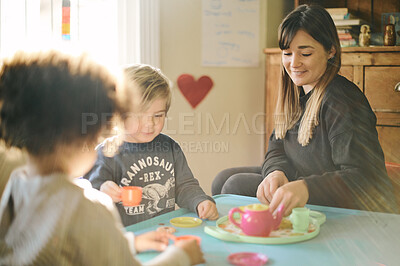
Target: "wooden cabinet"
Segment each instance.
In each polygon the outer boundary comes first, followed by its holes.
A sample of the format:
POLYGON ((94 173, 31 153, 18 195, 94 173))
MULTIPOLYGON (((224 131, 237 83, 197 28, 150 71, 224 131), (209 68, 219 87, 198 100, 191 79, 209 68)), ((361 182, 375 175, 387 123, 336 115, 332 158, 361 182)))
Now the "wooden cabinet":
MULTIPOLYGON (((400 46, 385 47, 381 47, 350 47, 342 48, 342 66, 339 73, 352 81, 364 92, 369 101, 371 106, 377 117, 377 127, 379 139, 385 155, 385 161, 397 163, 400 163, 400 46)), ((280 79, 281 50, 277 48, 268 48, 264 50, 266 57, 266 78, 265 101, 266 123, 266 132, 265 141, 267 150, 268 139, 273 129, 274 124, 273 115, 275 111, 275 107, 280 79)))

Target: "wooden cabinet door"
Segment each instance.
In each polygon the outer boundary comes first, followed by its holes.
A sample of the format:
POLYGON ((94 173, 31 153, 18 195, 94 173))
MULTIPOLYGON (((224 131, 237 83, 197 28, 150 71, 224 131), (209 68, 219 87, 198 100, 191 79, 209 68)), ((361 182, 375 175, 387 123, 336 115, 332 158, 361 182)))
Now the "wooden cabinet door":
POLYGON ((394 90, 396 84, 400 82, 400 66, 369 66, 365 68, 365 82, 365 94, 369 101, 371 106, 377 117, 377 129, 380 142, 385 155, 385 160, 389 162, 400 163, 400 92, 394 90))
POLYGON ((365 67, 365 94, 368 99, 370 103, 372 108, 377 112, 387 113, 398 114, 399 120, 396 124, 390 124, 388 125, 400 126, 400 96, 400 92, 395 91, 396 84, 400 82, 400 66, 393 66, 389 67, 383 66, 372 66, 370 67, 365 67))
POLYGON ((377 127, 378 135, 381 146, 384 152, 385 160, 387 162, 391 162, 400 164, 400 127, 378 126, 377 127))

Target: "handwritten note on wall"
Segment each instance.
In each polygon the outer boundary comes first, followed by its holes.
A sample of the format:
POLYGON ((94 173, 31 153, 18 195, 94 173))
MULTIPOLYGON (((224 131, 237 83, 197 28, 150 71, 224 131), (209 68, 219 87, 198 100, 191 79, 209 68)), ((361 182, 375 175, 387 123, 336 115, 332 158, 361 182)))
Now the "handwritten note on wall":
POLYGON ((259 64, 259 52, 259 0, 202 0, 202 66, 233 67, 257 67, 259 64))

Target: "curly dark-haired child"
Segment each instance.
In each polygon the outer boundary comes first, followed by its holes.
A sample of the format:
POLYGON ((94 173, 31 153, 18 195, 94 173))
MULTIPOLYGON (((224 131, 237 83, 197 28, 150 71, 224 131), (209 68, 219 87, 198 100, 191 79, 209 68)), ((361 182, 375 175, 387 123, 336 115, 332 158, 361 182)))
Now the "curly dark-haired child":
POLYGON ((72 57, 53 51, 27 54, 21 51, 10 59, 3 62, 0 72, 0 138, 7 146, 20 148, 28 154, 28 163, 13 172, 1 198, 0 207, 0 265, 141 265, 134 257, 134 253, 149 249, 166 250, 152 261, 151 265, 188 265, 203 262, 203 255, 196 241, 182 243, 167 248, 168 235, 166 233, 150 232, 135 237, 132 233, 125 232, 118 214, 110 197, 94 189, 82 189, 73 182, 73 178, 87 172, 92 166, 96 158, 96 152, 83 148, 89 144, 96 143, 101 132, 110 121, 112 114, 118 111, 115 96, 115 81, 105 68, 90 61, 84 57, 72 57), (83 118, 87 116, 99 119, 88 122, 83 118))
POLYGON ((123 132, 116 138, 107 140, 101 144, 98 150, 98 158, 93 169, 84 176, 92 182, 93 187, 109 195, 117 205, 124 225, 127 226, 175 210, 175 202, 179 207, 188 209, 197 213, 200 218, 214 220, 218 218, 218 212, 214 200, 203 191, 189 167, 184 154, 178 143, 168 136, 161 133, 171 101, 171 95, 170 82, 164 74, 158 69, 148 65, 132 65, 124 69, 124 78, 122 84, 117 89, 126 101, 123 105, 127 107, 128 112, 123 115, 123 132), (137 206, 124 206, 120 204, 122 187, 135 186, 142 187, 143 193, 141 204, 137 206))

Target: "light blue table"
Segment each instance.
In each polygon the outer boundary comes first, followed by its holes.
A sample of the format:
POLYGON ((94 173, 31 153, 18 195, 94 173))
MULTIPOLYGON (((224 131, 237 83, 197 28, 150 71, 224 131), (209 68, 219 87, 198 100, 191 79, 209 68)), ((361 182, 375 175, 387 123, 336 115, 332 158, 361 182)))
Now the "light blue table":
MULTIPOLYGON (((310 209, 324 213, 327 217, 326 221, 321 227, 319 235, 312 239, 302 242, 292 244, 270 245, 239 243, 222 241, 204 233, 204 226, 208 225, 215 226, 215 221, 203 221, 202 225, 194 228, 184 228, 176 227, 177 231, 175 235, 193 234, 202 237, 202 249, 205 255, 206 265, 231 265, 226 261, 229 254, 237 252, 257 252, 265 254, 270 259, 266 265, 375 265, 400 265, 400 215, 360 211, 311 205, 307 205, 310 209)), ((184 209, 183 208, 125 228, 138 234, 156 229, 160 223, 170 226, 169 220, 175 217, 184 216, 198 217, 196 215, 184 209)), ((227 215, 231 208, 259 202, 256 198, 233 195, 220 195, 213 197, 216 201, 220 217, 227 215)), ((144 262, 156 256, 157 252, 146 252, 138 255, 138 259, 144 262)))

